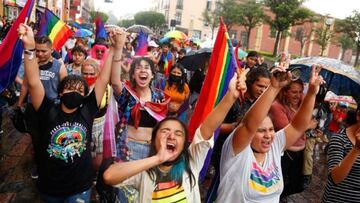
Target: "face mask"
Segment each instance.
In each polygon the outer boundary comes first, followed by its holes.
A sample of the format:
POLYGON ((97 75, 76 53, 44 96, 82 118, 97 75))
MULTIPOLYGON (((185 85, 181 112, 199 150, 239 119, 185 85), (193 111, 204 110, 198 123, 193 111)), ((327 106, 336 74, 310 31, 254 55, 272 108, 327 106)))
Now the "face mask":
POLYGON ((170 80, 176 82, 180 82, 182 78, 181 76, 176 76, 172 74, 170 74, 169 77, 170 80))
POLYGON ((80 93, 76 92, 67 92, 69 93, 64 93, 62 97, 61 98, 61 102, 69 109, 74 109, 78 107, 83 103, 84 97, 80 93))
POLYGON ((87 80, 86 81, 89 87, 90 86, 91 86, 96 82, 97 78, 98 77, 87 77, 83 79, 87 80))

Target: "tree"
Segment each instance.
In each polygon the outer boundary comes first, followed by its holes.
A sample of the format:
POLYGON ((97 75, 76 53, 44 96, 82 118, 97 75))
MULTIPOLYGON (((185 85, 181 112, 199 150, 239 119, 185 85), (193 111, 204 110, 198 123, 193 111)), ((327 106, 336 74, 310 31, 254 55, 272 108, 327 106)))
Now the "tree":
POLYGON ((162 27, 166 22, 165 20, 165 16, 161 13, 160 13, 153 11, 143 11, 135 14, 134 19, 135 23, 138 24, 144 25, 149 27, 156 31, 162 27))
POLYGON ((276 39, 273 52, 273 56, 277 55, 280 38, 283 32, 287 31, 291 26, 303 24, 306 20, 310 20, 310 18, 315 14, 308 9, 301 7, 304 0, 265 0, 265 5, 269 7, 271 11, 275 14, 275 17, 272 19, 269 18, 267 22, 272 27, 276 30, 276 39))
POLYGON ((94 21, 97 16, 98 15, 99 15, 102 21, 102 22, 106 23, 109 17, 106 13, 99 11, 91 11, 90 14, 90 16, 93 23, 94 21))
POLYGON ((265 14, 263 10, 262 4, 257 2, 256 0, 249 0, 243 4, 239 5, 239 24, 245 27, 245 29, 247 32, 247 39, 246 48, 249 49, 249 45, 251 30, 262 23, 267 16, 265 14))
POLYGON ((206 25, 210 27, 212 33, 211 38, 212 39, 213 39, 215 28, 218 27, 219 21, 219 11, 216 9, 212 11, 210 11, 207 9, 205 9, 202 14, 203 20, 205 24, 206 25))
POLYGON ((342 53, 341 60, 343 60, 344 59, 345 53, 348 49, 353 49, 354 47, 355 42, 353 38, 351 38, 348 34, 344 33, 343 34, 342 33, 338 39, 338 42, 342 49, 342 53))
POLYGON ((120 20, 117 24, 121 27, 123 27, 127 28, 135 24, 135 20, 133 19, 122 19, 124 20, 120 20))
POLYGON ((229 30, 233 27, 232 26, 239 23, 239 16, 240 10, 239 12, 240 7, 239 6, 236 2, 235 0, 225 0, 222 2, 218 2, 219 8, 219 15, 222 16, 224 22, 227 28, 227 30, 229 30))
POLYGON ((341 21, 338 23, 336 31, 346 33, 355 41, 356 41, 356 55, 354 67, 358 65, 360 50, 360 12, 358 11, 353 11, 353 15, 352 15, 348 17, 344 19, 346 20, 341 21))
POLYGON ((310 26, 312 25, 306 26, 304 25, 303 27, 299 27, 296 31, 295 36, 295 40, 300 42, 300 52, 299 54, 302 58, 304 55, 304 49, 305 45, 309 40, 310 42, 311 35, 313 31, 310 26))
MULTIPOLYGON (((321 28, 318 28, 314 29, 315 37, 314 41, 320 46, 321 51, 320 56, 324 56, 324 52, 325 50, 328 46, 330 42, 330 41, 334 35, 334 32, 330 30, 331 24, 327 24, 327 22, 325 22, 321 28)), ((326 21, 325 17, 324 20, 325 21, 326 21)))

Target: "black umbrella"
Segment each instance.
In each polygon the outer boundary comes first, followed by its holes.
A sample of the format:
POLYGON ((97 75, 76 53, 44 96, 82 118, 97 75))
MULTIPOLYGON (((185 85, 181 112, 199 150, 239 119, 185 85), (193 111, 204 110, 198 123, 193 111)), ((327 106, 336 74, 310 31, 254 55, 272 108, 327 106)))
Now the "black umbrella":
POLYGON ((186 69, 190 71, 194 71, 198 69, 199 68, 204 68, 206 61, 210 59, 211 54, 212 50, 208 48, 204 48, 197 51, 192 51, 187 54, 181 59, 178 60, 178 63, 182 64, 184 67, 186 69))

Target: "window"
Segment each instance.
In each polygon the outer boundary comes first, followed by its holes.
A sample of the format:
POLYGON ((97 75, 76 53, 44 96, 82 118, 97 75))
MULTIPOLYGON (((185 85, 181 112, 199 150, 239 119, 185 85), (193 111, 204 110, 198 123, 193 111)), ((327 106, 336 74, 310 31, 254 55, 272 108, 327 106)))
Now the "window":
POLYGON ((181 11, 176 11, 175 18, 177 26, 178 25, 182 24, 181 23, 182 14, 181 11))
POLYGON ((215 11, 220 12, 221 10, 221 3, 220 2, 216 2, 215 5, 215 11))
POLYGON ((209 10, 211 10, 211 2, 212 1, 208 0, 206 5, 206 9, 209 10))
POLYGON ((229 37, 232 39, 236 39, 237 33, 237 31, 235 30, 230 30, 229 33, 229 37))
POLYGON ((177 0, 176 9, 183 9, 183 0, 177 0))
POLYGON ((270 30, 269 37, 271 38, 275 38, 276 36, 277 31, 276 30, 275 28, 271 27, 270 30))

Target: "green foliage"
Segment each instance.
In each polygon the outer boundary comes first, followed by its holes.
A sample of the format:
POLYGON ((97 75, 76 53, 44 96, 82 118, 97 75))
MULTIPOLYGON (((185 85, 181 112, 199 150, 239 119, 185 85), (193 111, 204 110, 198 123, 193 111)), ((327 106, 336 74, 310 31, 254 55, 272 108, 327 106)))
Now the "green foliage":
POLYGON ((276 41, 274 48, 273 55, 275 56, 277 53, 277 48, 279 43, 280 33, 281 33, 289 29, 293 25, 298 25, 303 23, 307 20, 310 20, 314 13, 308 9, 301 7, 304 0, 264 0, 266 7, 267 5, 274 14, 275 14, 275 18, 272 19, 268 18, 267 22, 269 25, 277 30, 276 41))
POLYGON ((106 23, 109 17, 106 13, 99 11, 90 11, 90 13, 91 21, 94 22, 94 21, 97 16, 98 15, 99 15, 102 21, 102 22, 106 23))
POLYGON ((159 29, 162 26, 166 23, 165 16, 161 13, 160 13, 153 11, 143 11, 136 13, 134 17, 135 24, 138 24, 147 26, 155 30, 159 29))
MULTIPOLYGON (((324 52, 324 51, 328 45, 329 45, 330 41, 334 35, 333 31, 330 30, 330 25, 325 25, 325 24, 320 28, 318 28, 314 29, 315 38, 314 41, 316 43, 320 46, 321 51, 320 56, 323 56, 324 52)), ((326 19, 324 18, 323 20, 325 21, 326 19)))
POLYGON ((219 11, 217 10, 210 11, 207 9, 205 9, 202 14, 203 19, 204 23, 210 27, 212 32, 212 39, 213 37, 215 28, 218 27, 219 21, 219 11))
POLYGON ((124 20, 120 20, 117 24, 118 26, 127 28, 135 24, 135 20, 133 19, 122 19, 124 20))
POLYGON ((261 3, 257 3, 256 0, 249 0, 243 4, 239 5, 239 24, 243 26, 244 26, 248 33, 247 38, 247 49, 249 46, 249 41, 251 30, 263 22, 267 17, 265 14, 261 3))
POLYGON ((347 33, 343 33, 343 35, 342 33, 338 39, 338 42, 340 46, 341 46, 343 50, 353 49, 355 46, 355 42, 354 38, 350 37, 347 33))
POLYGON ((239 18, 240 10, 239 12, 240 7, 236 2, 235 0, 225 0, 222 2, 218 2, 219 6, 219 15, 222 16, 223 20, 226 25, 228 30, 229 30, 233 27, 232 26, 239 23, 239 18))

